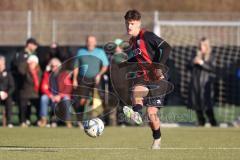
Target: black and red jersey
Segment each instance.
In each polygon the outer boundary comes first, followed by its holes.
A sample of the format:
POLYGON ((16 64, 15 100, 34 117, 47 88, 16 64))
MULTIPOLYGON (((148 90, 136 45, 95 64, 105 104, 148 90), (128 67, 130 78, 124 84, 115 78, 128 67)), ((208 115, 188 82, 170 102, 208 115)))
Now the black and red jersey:
POLYGON ((165 64, 168 58, 171 48, 169 44, 161 38, 156 35, 152 32, 141 29, 137 37, 132 37, 130 40, 130 45, 132 46, 132 50, 133 56, 131 59, 131 61, 139 62, 138 63, 144 74, 144 78, 145 80, 149 80, 150 79, 149 74, 148 76, 149 71, 153 71, 153 74, 155 69, 152 64, 161 63, 161 64, 165 64))

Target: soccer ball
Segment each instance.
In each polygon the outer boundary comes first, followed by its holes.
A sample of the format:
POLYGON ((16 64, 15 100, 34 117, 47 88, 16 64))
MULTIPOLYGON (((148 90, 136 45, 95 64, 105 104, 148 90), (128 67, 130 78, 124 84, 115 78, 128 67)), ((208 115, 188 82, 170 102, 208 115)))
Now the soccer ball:
POLYGON ((95 118, 84 122, 84 130, 87 135, 91 137, 95 138, 101 135, 102 135, 104 128, 104 124, 102 120, 98 118, 95 118))

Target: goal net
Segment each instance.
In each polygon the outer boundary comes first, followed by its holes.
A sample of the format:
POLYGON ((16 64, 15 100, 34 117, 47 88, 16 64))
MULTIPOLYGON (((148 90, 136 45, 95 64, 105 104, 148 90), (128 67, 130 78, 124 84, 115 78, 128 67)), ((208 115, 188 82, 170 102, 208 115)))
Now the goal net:
POLYGON ((216 113, 219 119, 224 122, 231 122, 236 118, 237 112, 236 108, 240 103, 240 81, 239 77, 240 59, 240 23, 232 21, 169 21, 158 21, 154 29, 156 34, 158 34, 171 44, 173 48, 170 58, 170 65, 171 71, 172 82, 175 86, 175 91, 176 97, 180 97, 184 104, 187 104, 189 93, 189 85, 192 74, 187 67, 191 59, 193 53, 197 51, 197 47, 201 38, 206 37, 210 40, 212 48, 212 52, 215 56, 214 66, 216 69, 216 77, 214 86, 215 98, 215 104, 217 112, 216 113))

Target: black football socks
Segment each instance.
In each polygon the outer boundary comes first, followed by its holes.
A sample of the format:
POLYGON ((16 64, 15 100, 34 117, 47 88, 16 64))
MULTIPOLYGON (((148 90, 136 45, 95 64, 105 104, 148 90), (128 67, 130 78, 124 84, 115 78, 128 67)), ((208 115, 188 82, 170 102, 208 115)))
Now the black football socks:
POLYGON ((159 139, 161 136, 160 128, 156 130, 152 129, 152 135, 154 139, 159 139))
POLYGON ((138 112, 142 117, 142 110, 143 106, 141 104, 137 104, 133 106, 133 111, 136 112, 138 112))

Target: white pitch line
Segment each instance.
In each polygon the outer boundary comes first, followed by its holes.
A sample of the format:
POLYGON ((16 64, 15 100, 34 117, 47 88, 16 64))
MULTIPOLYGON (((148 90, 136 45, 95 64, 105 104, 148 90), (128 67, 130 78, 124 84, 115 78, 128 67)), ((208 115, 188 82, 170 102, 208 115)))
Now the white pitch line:
MULTIPOLYGON (((0 151, 29 151, 33 150, 38 151, 50 151, 67 150, 137 150, 146 149, 144 148, 105 148, 107 147, 99 148, 89 148, 79 147, 73 148, 49 147, 35 147, 37 148, 31 147, 0 147, 0 151)), ((229 147, 229 148, 224 147, 214 148, 205 148, 201 147, 197 148, 177 147, 168 147, 164 148, 161 148, 161 150, 240 150, 240 148, 234 148, 229 147)))
POLYGON ((0 147, 0 151, 3 150, 7 151, 22 150, 44 150, 42 151, 46 150, 47 151, 52 150, 56 151, 57 150, 136 150, 139 148, 79 148, 81 147, 77 148, 64 148, 58 147, 60 148, 56 147, 35 147, 37 148, 31 147, 0 147))
POLYGON ((160 149, 167 150, 240 150, 240 148, 230 148, 232 147, 228 148, 220 148, 222 147, 216 148, 218 147, 212 148, 202 148, 204 147, 196 148, 186 148, 182 147, 184 148, 178 148, 174 147, 172 148, 162 148, 160 149))
POLYGON ((205 148, 190 148, 182 147, 184 148, 178 147, 167 147, 165 148, 160 148, 163 150, 202 150, 205 148))
POLYGON ((224 148, 219 147, 221 148, 207 148, 210 150, 240 150, 240 148, 228 148, 222 147, 224 148))

